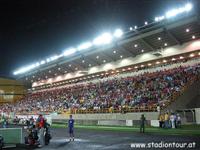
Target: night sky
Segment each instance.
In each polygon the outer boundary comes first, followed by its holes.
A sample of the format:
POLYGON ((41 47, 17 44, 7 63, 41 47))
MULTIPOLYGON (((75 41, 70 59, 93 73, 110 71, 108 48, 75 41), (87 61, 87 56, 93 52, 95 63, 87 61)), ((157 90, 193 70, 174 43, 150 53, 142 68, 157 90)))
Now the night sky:
MULTIPOLYGON (((151 22, 155 16, 161 15, 173 6, 176 7, 189 1, 187 0, 0 0, 0 76, 8 77, 12 77, 12 72, 16 69, 25 65, 45 58, 54 54, 60 53, 65 49, 72 46, 76 46, 83 42, 94 38, 105 31, 114 30, 117 28, 121 28, 124 30, 128 30, 130 26, 139 25, 137 26, 143 25, 145 20, 151 22)), ((193 3, 198 1, 191 0, 193 3)))

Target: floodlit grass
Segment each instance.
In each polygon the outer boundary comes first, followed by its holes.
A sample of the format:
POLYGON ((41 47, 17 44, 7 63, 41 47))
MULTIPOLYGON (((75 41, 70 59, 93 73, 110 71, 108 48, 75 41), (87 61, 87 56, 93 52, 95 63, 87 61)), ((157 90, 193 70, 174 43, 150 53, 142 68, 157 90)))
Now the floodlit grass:
MULTIPOLYGON (((156 134, 173 135, 180 135, 195 136, 193 135, 199 136, 200 134, 200 126, 198 125, 191 125, 185 126, 187 125, 183 126, 181 127, 183 128, 175 129, 164 129, 152 127, 146 127, 145 132, 146 130, 146 133, 156 134)), ((130 127, 112 126, 97 126, 75 125, 75 128, 80 129, 92 130, 105 131, 109 131, 126 132, 135 132, 135 133, 139 132, 139 127, 130 127)), ((67 128, 67 125, 65 124, 53 124, 52 127, 55 128, 67 128)))

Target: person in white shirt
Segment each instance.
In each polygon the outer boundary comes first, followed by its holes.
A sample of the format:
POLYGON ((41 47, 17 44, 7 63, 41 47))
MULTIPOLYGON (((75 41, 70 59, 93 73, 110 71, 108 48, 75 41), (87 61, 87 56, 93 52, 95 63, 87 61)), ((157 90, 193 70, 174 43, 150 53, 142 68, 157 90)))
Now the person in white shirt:
POLYGON ((180 128, 181 126, 181 119, 180 114, 177 114, 177 128, 180 128))
POLYGON ((174 114, 173 112, 170 116, 170 121, 172 129, 173 128, 175 128, 175 119, 174 114))

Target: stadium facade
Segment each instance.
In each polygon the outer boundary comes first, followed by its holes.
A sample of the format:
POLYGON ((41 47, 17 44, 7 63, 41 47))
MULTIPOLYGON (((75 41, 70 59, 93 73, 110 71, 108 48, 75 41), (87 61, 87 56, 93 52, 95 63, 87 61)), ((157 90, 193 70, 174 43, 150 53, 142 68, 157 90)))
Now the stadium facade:
POLYGON ((13 79, 1 78, 0 79, 0 103, 5 103, 9 102, 10 103, 15 102, 23 98, 26 93, 26 91, 24 85, 20 82, 13 79))

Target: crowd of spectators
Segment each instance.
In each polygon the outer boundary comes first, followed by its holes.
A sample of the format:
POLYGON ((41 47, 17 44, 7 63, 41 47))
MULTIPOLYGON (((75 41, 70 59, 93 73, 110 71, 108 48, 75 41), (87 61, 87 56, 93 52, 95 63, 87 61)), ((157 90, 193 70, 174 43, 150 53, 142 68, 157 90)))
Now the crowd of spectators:
POLYGON ((180 114, 166 112, 164 113, 160 113, 158 120, 159 120, 159 127, 162 128, 180 128, 181 126, 181 118, 180 114))
POLYGON ((83 110, 88 109, 99 109, 108 108, 119 109, 123 107, 142 107, 159 105, 159 106, 163 105, 165 101, 169 100, 175 92, 179 92, 189 81, 195 81, 200 72, 200 64, 197 63, 192 65, 179 65, 163 66, 159 68, 154 68, 150 70, 142 70, 142 73, 129 73, 126 75, 120 76, 120 75, 112 77, 100 79, 93 81, 71 85, 67 85, 63 87, 56 88, 43 90, 39 91, 35 91, 26 95, 22 100, 17 102, 13 104, 4 104, 0 106, 0 110, 3 112, 41 112, 45 111, 52 112, 60 112, 65 111, 71 109, 79 109, 83 110))

